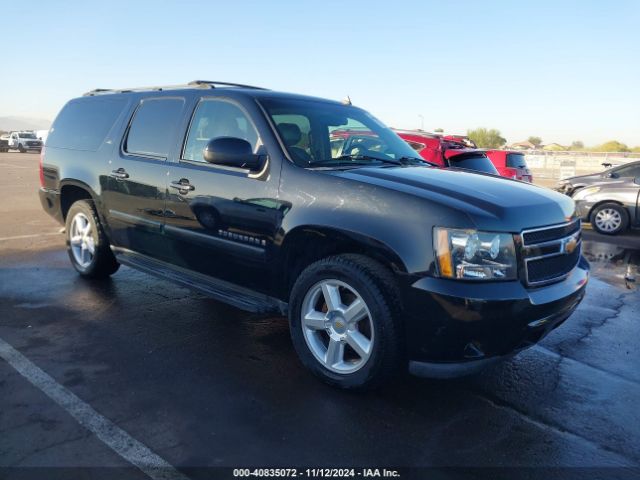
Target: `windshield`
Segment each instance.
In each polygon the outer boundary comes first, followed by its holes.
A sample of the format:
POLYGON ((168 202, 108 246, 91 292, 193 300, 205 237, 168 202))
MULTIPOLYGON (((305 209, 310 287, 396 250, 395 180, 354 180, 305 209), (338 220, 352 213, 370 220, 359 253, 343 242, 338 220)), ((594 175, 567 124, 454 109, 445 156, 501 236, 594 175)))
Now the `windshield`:
POLYGON ((32 133, 20 133, 17 135, 21 138, 32 139, 37 139, 36 135, 32 133))
POLYGON ((384 125, 368 113, 356 107, 312 100, 264 99, 260 101, 276 126, 279 135, 293 161, 298 165, 305 167, 338 167, 343 166, 409 162, 426 165, 410 146, 384 125))
POLYGON ((499 173, 491 161, 483 154, 473 153, 475 154, 463 154, 454 156, 449 158, 449 166, 452 168, 464 169, 488 173, 498 175, 499 173))
POLYGON ((506 166, 510 168, 527 168, 527 165, 524 154, 507 154, 506 166))

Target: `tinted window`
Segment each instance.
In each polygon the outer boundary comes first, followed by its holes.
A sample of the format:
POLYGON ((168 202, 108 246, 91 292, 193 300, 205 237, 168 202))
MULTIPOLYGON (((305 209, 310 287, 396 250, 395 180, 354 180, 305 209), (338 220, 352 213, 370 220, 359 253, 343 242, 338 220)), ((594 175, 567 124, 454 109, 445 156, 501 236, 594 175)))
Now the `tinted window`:
POLYGON ((103 142, 127 103, 126 99, 100 98, 88 98, 71 101, 64 107, 56 119, 47 138, 46 147, 62 148, 75 150, 96 151, 103 142))
POLYGON ((471 170, 493 174, 498 175, 498 171, 489 159, 485 155, 471 154, 462 154, 449 158, 448 162, 450 167, 455 168, 471 170))
POLYGON ((146 99, 142 101, 133 118, 126 141, 125 152, 142 155, 166 158, 170 151, 172 144, 175 140, 176 128, 179 122, 184 103, 184 99, 168 98, 160 99, 146 99))
POLYGON ((640 164, 636 165, 632 165, 623 167, 615 171, 616 174, 621 177, 631 177, 635 178, 640 176, 640 164))
POLYGON ((507 154, 506 162, 506 166, 512 168, 527 168, 525 157, 523 154, 507 154))
POLYGON ((212 139, 226 136, 240 138, 248 141, 255 152, 258 141, 258 135, 252 123, 242 109, 235 104, 222 100, 203 100, 198 106, 192 120, 182 158, 187 160, 204 162, 203 150, 207 143, 212 139))

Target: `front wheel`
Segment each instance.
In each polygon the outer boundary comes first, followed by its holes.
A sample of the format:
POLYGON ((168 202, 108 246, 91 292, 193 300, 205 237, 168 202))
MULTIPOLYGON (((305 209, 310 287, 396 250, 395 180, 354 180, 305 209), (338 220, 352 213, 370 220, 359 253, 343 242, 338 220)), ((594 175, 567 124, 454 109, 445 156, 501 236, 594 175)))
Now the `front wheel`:
POLYGON ((398 321, 397 288, 390 272, 379 263, 360 255, 340 255, 321 260, 307 267, 297 279, 291 293, 289 318, 292 340, 297 353, 303 364, 316 375, 329 384, 348 389, 363 389, 378 386, 386 382, 398 371, 402 361, 403 344, 398 321))
POLYGON ((18 147, 19 152, 21 153, 25 153, 26 151, 26 150, 22 145, 21 143, 18 147))
POLYGON ((66 230, 68 254, 73 266, 80 275, 89 278, 105 278, 118 271, 119 265, 110 249, 109 243, 101 225, 93 203, 89 200, 78 200, 69 209, 66 220, 66 230))
POLYGON ((591 213, 591 222, 593 229, 602 234, 615 235, 627 229, 629 221, 627 211, 620 205, 613 203, 606 203, 599 206, 591 213))

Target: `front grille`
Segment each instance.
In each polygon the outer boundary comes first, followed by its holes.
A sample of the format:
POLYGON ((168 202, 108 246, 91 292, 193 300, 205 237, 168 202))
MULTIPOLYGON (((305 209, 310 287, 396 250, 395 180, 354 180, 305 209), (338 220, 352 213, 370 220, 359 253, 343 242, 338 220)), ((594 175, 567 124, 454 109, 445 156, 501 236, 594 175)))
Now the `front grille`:
POLYGON ((28 144, 26 145, 31 146, 38 146, 41 144, 37 141, 30 141, 26 143, 28 144))
POLYGON ((528 281, 532 283, 547 282, 566 275, 571 272, 578 262, 580 257, 580 248, 576 248, 572 254, 558 255, 529 261, 527 265, 528 281))
POLYGON ((526 281, 528 285, 536 286, 560 280, 569 274, 578 264, 581 254, 581 244, 580 219, 566 224, 538 229, 529 230, 522 232, 522 248, 521 253, 524 261, 526 281))
POLYGON ((568 236, 580 230, 580 220, 576 220, 568 224, 550 228, 530 231, 523 233, 523 242, 528 245, 546 242, 568 236))

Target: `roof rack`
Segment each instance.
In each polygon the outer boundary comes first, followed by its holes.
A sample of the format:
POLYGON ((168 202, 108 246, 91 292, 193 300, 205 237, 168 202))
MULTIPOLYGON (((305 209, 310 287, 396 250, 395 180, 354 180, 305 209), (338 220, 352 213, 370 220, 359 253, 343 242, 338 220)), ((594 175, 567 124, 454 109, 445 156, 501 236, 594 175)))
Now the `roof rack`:
POLYGON ((202 80, 195 80, 184 84, 160 86, 140 87, 129 88, 111 89, 97 88, 83 94, 83 96, 92 96, 104 94, 125 93, 134 92, 157 91, 194 88, 203 88, 212 89, 218 86, 233 87, 262 90, 266 90, 265 88, 254 86, 225 82, 202 80))

